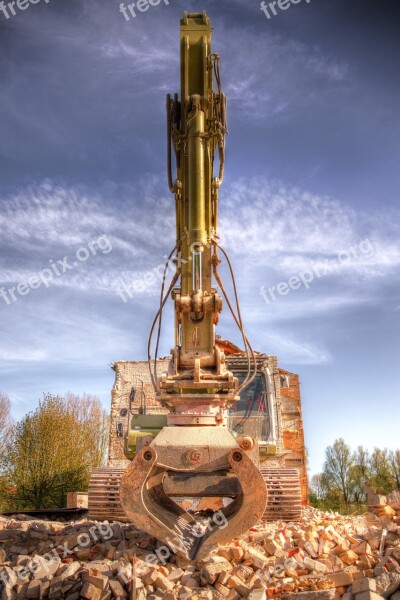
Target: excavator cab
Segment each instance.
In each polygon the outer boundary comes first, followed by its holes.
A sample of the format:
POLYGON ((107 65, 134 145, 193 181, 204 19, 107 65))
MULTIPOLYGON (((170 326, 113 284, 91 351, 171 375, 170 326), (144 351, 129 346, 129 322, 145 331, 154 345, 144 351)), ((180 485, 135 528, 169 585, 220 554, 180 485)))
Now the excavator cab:
POLYGON ((138 452, 145 446, 150 444, 151 442, 156 436, 167 424, 167 414, 137 414, 131 416, 129 427, 124 442, 124 453, 127 459, 133 460, 138 452))
MULTIPOLYGON (((264 376, 262 373, 258 373, 254 379, 241 393, 238 402, 230 408, 228 425, 234 437, 243 436, 250 436, 258 440, 259 442, 268 440, 270 432, 270 425, 266 395, 264 376)), ((244 378, 244 374, 236 373, 240 383, 244 378)))
MULTIPOLYGON (((258 441, 258 446, 260 457, 276 455, 277 450, 276 437, 273 410, 274 410, 273 401, 269 396, 268 389, 268 375, 260 364, 253 381, 241 392, 238 402, 234 403, 230 409, 229 414, 228 425, 234 437, 250 436, 258 441)), ((243 381, 246 375, 245 371, 236 370, 231 367, 239 382, 243 381)))
MULTIPOLYGON (((230 408, 227 423, 227 427, 235 438, 250 437, 258 441, 260 455, 276 455, 276 444, 274 440, 270 414, 271 409, 268 402, 267 391, 266 374, 259 370, 254 379, 248 387, 242 391, 237 402, 230 408)), ((148 445, 167 424, 167 415, 162 413, 144 414, 131 414, 127 433, 124 442, 124 452, 127 459, 132 460, 144 445, 148 445)), ((243 371, 232 371, 241 384, 247 374, 243 371)))

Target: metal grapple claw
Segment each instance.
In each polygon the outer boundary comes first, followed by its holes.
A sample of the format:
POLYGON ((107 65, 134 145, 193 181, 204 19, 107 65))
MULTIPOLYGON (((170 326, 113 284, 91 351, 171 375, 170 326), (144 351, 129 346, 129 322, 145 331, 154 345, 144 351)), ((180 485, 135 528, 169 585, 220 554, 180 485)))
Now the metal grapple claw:
POLYGON ((267 503, 267 492, 262 476, 253 461, 237 443, 231 433, 225 428, 199 427, 165 427, 149 446, 142 449, 123 474, 120 491, 121 504, 128 517, 137 527, 153 536, 171 548, 178 554, 190 560, 205 558, 216 545, 227 541, 245 532, 261 519, 267 503), (213 497, 224 498, 224 506, 217 512, 199 515, 184 509, 175 500, 183 498, 213 497))

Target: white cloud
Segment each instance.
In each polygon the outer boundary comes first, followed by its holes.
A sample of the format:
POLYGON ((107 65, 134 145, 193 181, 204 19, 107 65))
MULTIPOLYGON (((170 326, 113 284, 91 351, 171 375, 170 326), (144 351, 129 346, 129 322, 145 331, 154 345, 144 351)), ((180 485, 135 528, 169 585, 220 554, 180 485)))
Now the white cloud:
POLYGON ((279 184, 272 184, 266 179, 259 178, 248 181, 236 181, 221 194, 221 229, 228 248, 238 259, 251 265, 255 258, 269 268, 279 272, 283 275, 313 268, 321 270, 328 259, 333 274, 355 271, 361 275, 380 277, 400 264, 399 218, 391 213, 375 215, 359 212, 335 199, 279 184))
MULTIPOLYGON (((144 179, 135 186, 117 191, 112 204, 101 194, 94 195, 85 190, 57 185, 47 181, 40 186, 18 191, 15 195, 2 199, 3 212, 0 216, 3 249, 10 257, 4 262, 0 278, 3 285, 26 280, 48 266, 50 260, 58 260, 67 255, 71 264, 75 252, 103 234, 107 236, 112 246, 110 254, 98 253, 61 276, 54 278, 52 285, 92 291, 108 292, 118 289, 119 281, 132 282, 159 271, 173 242, 174 216, 170 198, 162 194, 163 178, 144 179), (124 201, 128 195, 132 202, 124 201), (137 209, 140 200, 141 210, 137 209)), ((245 266, 247 281, 251 273, 256 274, 255 280, 260 280, 260 272, 264 272, 263 281, 274 273, 274 283, 308 269, 324 273, 324 266, 327 261, 332 267, 323 277, 330 278, 374 279, 387 277, 400 263, 397 219, 392 215, 363 215, 334 199, 258 178, 251 181, 236 180, 221 193, 220 226, 223 242, 235 258, 240 270, 245 266)), ((154 275, 144 291, 151 294, 157 293, 159 276, 154 275)))
POLYGON ((315 52, 315 54, 308 59, 305 66, 318 75, 326 75, 332 82, 339 82, 345 80, 349 70, 349 64, 344 62, 338 62, 333 59, 323 55, 319 52, 315 52))
POLYGON ((362 306, 371 303, 371 299, 361 295, 356 296, 348 289, 344 290, 342 295, 335 294, 335 290, 329 288, 321 291, 313 289, 313 291, 305 290, 299 294, 296 289, 292 291, 286 296, 279 296, 277 293, 275 302, 270 296, 267 296, 268 302, 263 298, 257 302, 258 307, 257 316, 257 320, 250 316, 250 323, 256 323, 266 319, 270 322, 275 323, 309 319, 316 319, 325 318, 329 315, 336 314, 362 306))
MULTIPOLYGON (((250 181, 236 180, 221 193, 221 221, 222 243, 232 255, 248 328, 257 337, 260 322, 268 324, 268 337, 258 341, 258 346, 280 344, 280 352, 287 362, 322 363, 330 359, 329 350, 317 340, 303 338, 298 331, 295 337, 288 335, 289 324, 301 319, 330 317, 383 302, 385 286, 391 285, 400 263, 398 217, 394 213, 364 214, 328 197, 258 178, 250 181), (266 305, 260 294, 260 286, 271 287, 302 271, 322 266, 326 260, 338 267, 322 277, 316 277, 309 290, 302 288, 266 305), (358 248, 358 254, 349 261, 339 264, 339 252, 358 248), (374 252, 364 253, 359 248, 368 239, 374 252)), ((136 313, 142 315, 156 305, 160 284, 160 273, 165 256, 173 245, 174 225, 173 203, 163 190, 163 177, 143 178, 136 186, 113 188, 113 202, 109 202, 107 191, 95 194, 80 188, 57 185, 49 181, 40 186, 23 189, 2 200, 3 214, 0 218, 2 230, 3 261, 0 284, 7 288, 27 279, 49 265, 49 260, 72 256, 76 249, 105 234, 112 244, 112 251, 104 255, 100 252, 53 281, 48 289, 31 290, 28 297, 18 297, 18 307, 43 306, 38 313, 50 332, 42 338, 47 339, 54 324, 59 323, 62 330, 71 331, 71 324, 64 323, 56 309, 50 310, 51 303, 67 303, 71 293, 91 304, 96 296, 103 302, 111 302, 120 310, 124 306, 117 294, 123 281, 129 286, 138 281, 146 281, 145 288, 136 291, 128 303, 136 313), (49 321, 53 313, 53 326, 49 321)), ((117 316, 115 324, 105 321, 101 327, 97 320, 94 328, 108 339, 122 339, 117 316)), ((45 360, 40 344, 32 343, 32 353, 25 354, 26 340, 21 338, 21 354, 28 360, 45 360)), ((85 330, 89 338, 93 322, 83 318, 87 311, 85 307, 79 323, 79 337, 85 330)), ((71 335, 66 335, 64 359, 68 360, 71 335)), ((3 317, 7 323, 8 307, 2 302, 3 317)), ((14 349, 8 356, 18 356, 18 349, 14 349)), ((71 356, 76 356, 76 346, 71 349, 71 356)), ((88 351, 82 346, 82 355, 88 351)))
POLYGON ((5 363, 10 362, 36 362, 45 360, 48 356, 46 352, 40 349, 34 350, 25 350, 17 346, 15 350, 11 350, 7 347, 0 348, 0 360, 4 361, 5 363))
POLYGON ((336 60, 332 57, 326 56, 320 48, 310 46, 298 41, 284 38, 277 34, 253 35, 251 31, 241 28, 233 32, 231 27, 228 35, 222 31, 220 39, 217 35, 214 42, 221 56, 221 68, 223 88, 228 98, 229 104, 233 104, 236 114, 246 118, 246 121, 264 120, 268 114, 268 121, 285 118, 309 107, 311 98, 314 106, 318 104, 322 106, 327 96, 332 94, 338 86, 351 88, 352 83, 348 76, 350 69, 348 64, 336 60))
MULTIPOLYGON (((253 29, 225 23, 222 15, 216 14, 214 20, 213 49, 221 55, 221 70, 223 89, 240 117, 253 121, 269 115, 269 119, 281 119, 309 106, 310 98, 322 105, 326 98, 339 84, 351 86, 348 64, 327 55, 321 48, 279 35, 266 28, 265 35, 255 35, 253 29)), ((47 43, 55 44, 65 52, 73 52, 77 49, 85 54, 85 61, 92 67, 91 71, 102 70, 119 87, 122 81, 134 80, 139 75, 149 94, 167 88, 169 83, 178 82, 179 64, 179 21, 176 14, 169 10, 154 12, 151 19, 149 13, 134 22, 126 23, 118 10, 118 6, 102 5, 97 1, 85 0, 86 14, 97 17, 88 21, 60 20, 55 13, 47 12, 45 22, 41 15, 33 15, 33 22, 21 26, 30 27, 29 35, 36 35, 47 43), (156 76, 151 79, 145 77, 152 74, 156 76)), ((130 88, 129 92, 131 99, 136 90, 130 88)), ((249 10, 252 14, 258 12, 256 7, 249 10)), ((97 85, 94 78, 90 77, 91 84, 97 85)), ((240 0, 241 11, 246 9, 240 0)), ((118 111, 122 104, 120 99, 118 111)))
POLYGON ((47 181, 40 185, 28 187, 1 199, 3 209, 0 218, 0 225, 2 229, 2 242, 6 241, 14 246, 40 249, 40 247, 63 247, 70 250, 97 237, 103 233, 115 236, 114 243, 118 244, 122 251, 136 252, 140 245, 130 245, 135 239, 140 238, 142 248, 150 246, 161 246, 161 235, 164 231, 164 238, 171 239, 174 216, 170 210, 168 215, 165 209, 171 203, 161 179, 154 177, 145 177, 136 185, 119 189, 117 197, 109 198, 108 193, 98 194, 72 186, 65 186, 47 181))
POLYGON ((295 339, 289 332, 279 332, 266 335, 262 340, 263 347, 273 347, 280 358, 280 364, 310 364, 319 365, 328 363, 331 359, 330 353, 324 348, 322 344, 308 344, 303 341, 295 339))

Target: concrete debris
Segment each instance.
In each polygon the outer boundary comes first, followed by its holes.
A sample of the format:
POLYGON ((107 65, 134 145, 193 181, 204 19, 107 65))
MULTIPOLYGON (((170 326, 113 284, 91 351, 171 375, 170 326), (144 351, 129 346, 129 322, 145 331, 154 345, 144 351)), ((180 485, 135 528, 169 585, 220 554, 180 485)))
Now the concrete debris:
POLYGON ((397 492, 387 496, 368 494, 375 501, 364 516, 343 516, 307 508, 300 523, 281 523, 260 524, 245 535, 229 544, 217 547, 208 559, 195 563, 184 559, 131 525, 83 520, 71 523, 0 518, 0 580, 1 600, 42 599, 145 600, 203 600, 271 600, 275 599, 293 600, 400 600, 400 497, 397 492))

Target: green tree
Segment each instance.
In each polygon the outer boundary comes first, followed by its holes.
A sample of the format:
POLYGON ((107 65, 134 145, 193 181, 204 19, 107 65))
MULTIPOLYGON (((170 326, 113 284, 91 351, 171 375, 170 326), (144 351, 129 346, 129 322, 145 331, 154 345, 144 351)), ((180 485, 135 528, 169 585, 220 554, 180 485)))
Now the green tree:
POLYGON ((369 482, 370 476, 370 458, 368 450, 364 449, 363 446, 359 446, 353 455, 353 464, 350 469, 350 492, 352 500, 360 507, 366 500, 366 493, 363 487, 369 482))
POLYGON ((317 473, 311 477, 310 484, 310 494, 318 501, 324 500, 327 491, 324 479, 324 475, 321 473, 317 473))
POLYGON ((389 456, 389 465, 390 473, 395 483, 396 489, 400 491, 400 449, 395 451, 390 451, 389 456))
POLYGON ((105 451, 108 437, 108 418, 99 401, 95 397, 86 395, 82 397, 69 394, 64 398, 47 394, 40 402, 36 410, 26 415, 16 426, 9 443, 8 462, 5 474, 10 485, 16 487, 16 493, 10 498, 13 508, 48 508, 65 506, 66 495, 68 491, 83 491, 87 489, 92 469, 103 464, 106 457, 105 451))
POLYGON ((383 450, 375 447, 371 455, 370 462, 370 485, 379 492, 383 494, 391 493, 395 486, 395 482, 392 476, 389 464, 389 454, 386 448, 383 450))
POLYGON ((10 490, 10 487, 4 474, 7 463, 7 451, 8 445, 13 429, 13 420, 11 414, 11 405, 9 397, 5 394, 0 392, 0 505, 3 510, 7 507, 4 499, 8 494, 10 490))
POLYGON ((309 497, 311 505, 323 509, 336 508, 336 499, 332 499, 332 490, 328 481, 324 473, 319 473, 314 475, 313 475, 310 481, 310 495, 309 497))
POLYGON ((11 414, 11 405, 9 397, 5 393, 0 392, 0 469, 4 462, 8 441, 12 432, 13 424, 13 420, 11 414))
POLYGON ((329 494, 334 496, 337 502, 338 495, 338 491, 342 498, 347 508, 350 500, 351 484, 350 471, 354 461, 350 448, 345 442, 343 438, 335 440, 333 446, 327 446, 325 453, 325 460, 323 469, 323 473, 329 489, 329 494))
POLYGON ((102 407, 101 402, 94 395, 84 394, 83 396, 75 395, 69 392, 66 397, 66 403, 69 409, 74 415, 79 425, 82 437, 86 440, 86 445, 88 449, 88 457, 91 470, 99 466, 105 465, 107 460, 109 437, 109 415, 102 407))

